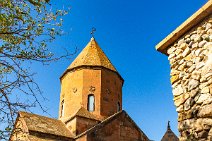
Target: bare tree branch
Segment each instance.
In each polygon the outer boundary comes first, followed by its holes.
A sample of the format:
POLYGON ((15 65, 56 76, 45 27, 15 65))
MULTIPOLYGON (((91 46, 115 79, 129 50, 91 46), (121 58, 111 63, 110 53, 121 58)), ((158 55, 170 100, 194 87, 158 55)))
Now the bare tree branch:
POLYGON ((65 54, 56 58, 48 46, 56 37, 63 35, 61 28, 63 20, 61 18, 68 13, 66 10, 52 10, 50 7, 49 0, 0 0, 0 140, 7 140, 10 135, 18 110, 26 110, 30 111, 30 108, 37 106, 43 111, 47 113, 47 108, 43 107, 40 99, 46 100, 46 98, 44 97, 40 88, 33 78, 35 74, 26 64, 29 64, 33 62, 37 62, 41 63, 45 65, 58 60, 62 58, 66 58, 72 56, 76 52, 70 53, 65 49, 64 50, 65 54))

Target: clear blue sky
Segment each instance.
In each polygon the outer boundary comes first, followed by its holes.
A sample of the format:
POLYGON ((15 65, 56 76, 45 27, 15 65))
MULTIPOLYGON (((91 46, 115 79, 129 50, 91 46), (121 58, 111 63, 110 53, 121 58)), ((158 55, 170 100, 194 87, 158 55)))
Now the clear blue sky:
MULTIPOLYGON (((177 125, 177 115, 173 102, 173 98, 171 90, 170 79, 169 73, 170 73, 169 63, 166 56, 160 53, 155 50, 155 45, 159 42, 197 10, 209 0, 206 0, 132 0, 82 0, 68 1, 62 0, 55 4, 51 5, 59 7, 71 5, 71 11, 68 15, 64 17, 64 30, 67 34, 57 39, 54 43, 50 45, 53 49, 55 54, 62 55, 61 47, 65 47, 71 51, 77 46, 80 52, 90 39, 90 31, 92 27, 96 28, 95 38, 101 47, 125 80, 123 91, 123 107, 150 139, 157 141, 161 139, 166 130, 167 121, 170 120, 172 129, 178 136, 177 125)), ((48 66, 36 65, 32 66, 33 71, 37 72, 36 79, 43 91, 45 96, 50 101, 44 102, 52 117, 57 117, 58 113, 59 98, 60 92, 60 85, 59 78, 76 56, 76 55, 70 60, 63 59, 48 66)), ((34 108, 34 113, 42 114, 41 110, 34 108)))

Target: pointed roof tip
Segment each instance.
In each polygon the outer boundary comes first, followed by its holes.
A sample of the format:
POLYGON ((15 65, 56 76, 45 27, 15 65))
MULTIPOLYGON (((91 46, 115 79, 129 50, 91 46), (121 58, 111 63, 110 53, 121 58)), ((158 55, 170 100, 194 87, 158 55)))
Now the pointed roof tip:
POLYGON ((91 40, 92 42, 94 40, 95 42, 95 39, 92 35, 91 40))
POLYGON ((171 129, 170 125, 170 121, 168 121, 167 128, 167 130, 161 140, 162 141, 179 141, 178 137, 177 137, 173 131, 171 129))
POLYGON ((170 130, 171 129, 170 125, 170 121, 168 121, 167 130, 170 130))
POLYGON ((102 50, 99 46, 94 37, 93 38, 92 36, 90 41, 71 64, 68 68, 69 70, 82 66, 98 66, 106 68, 115 72, 117 72, 117 71, 110 61, 109 59, 102 50))

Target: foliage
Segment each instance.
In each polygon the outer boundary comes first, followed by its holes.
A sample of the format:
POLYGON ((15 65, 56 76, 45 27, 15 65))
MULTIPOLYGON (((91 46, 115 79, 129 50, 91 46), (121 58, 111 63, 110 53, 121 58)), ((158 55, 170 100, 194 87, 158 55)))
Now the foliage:
POLYGON ((53 54, 49 50, 47 46, 48 43, 53 41, 57 36, 62 35, 62 31, 60 27, 63 21, 61 17, 68 13, 66 10, 52 10, 48 0, 0 0, 0 140, 7 139, 11 131, 16 115, 18 110, 25 110, 31 107, 38 105, 45 111, 38 99, 38 95, 42 95, 38 85, 33 79, 33 74, 30 70, 28 66, 34 61, 38 62, 45 63, 59 59, 60 58, 54 58, 53 54))

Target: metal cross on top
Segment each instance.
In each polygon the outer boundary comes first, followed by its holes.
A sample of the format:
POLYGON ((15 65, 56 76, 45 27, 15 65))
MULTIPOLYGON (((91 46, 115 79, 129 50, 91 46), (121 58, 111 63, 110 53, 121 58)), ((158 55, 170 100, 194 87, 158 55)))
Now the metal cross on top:
POLYGON ((97 29, 93 27, 90 34, 91 34, 92 37, 94 37, 94 33, 96 30, 97 29))

